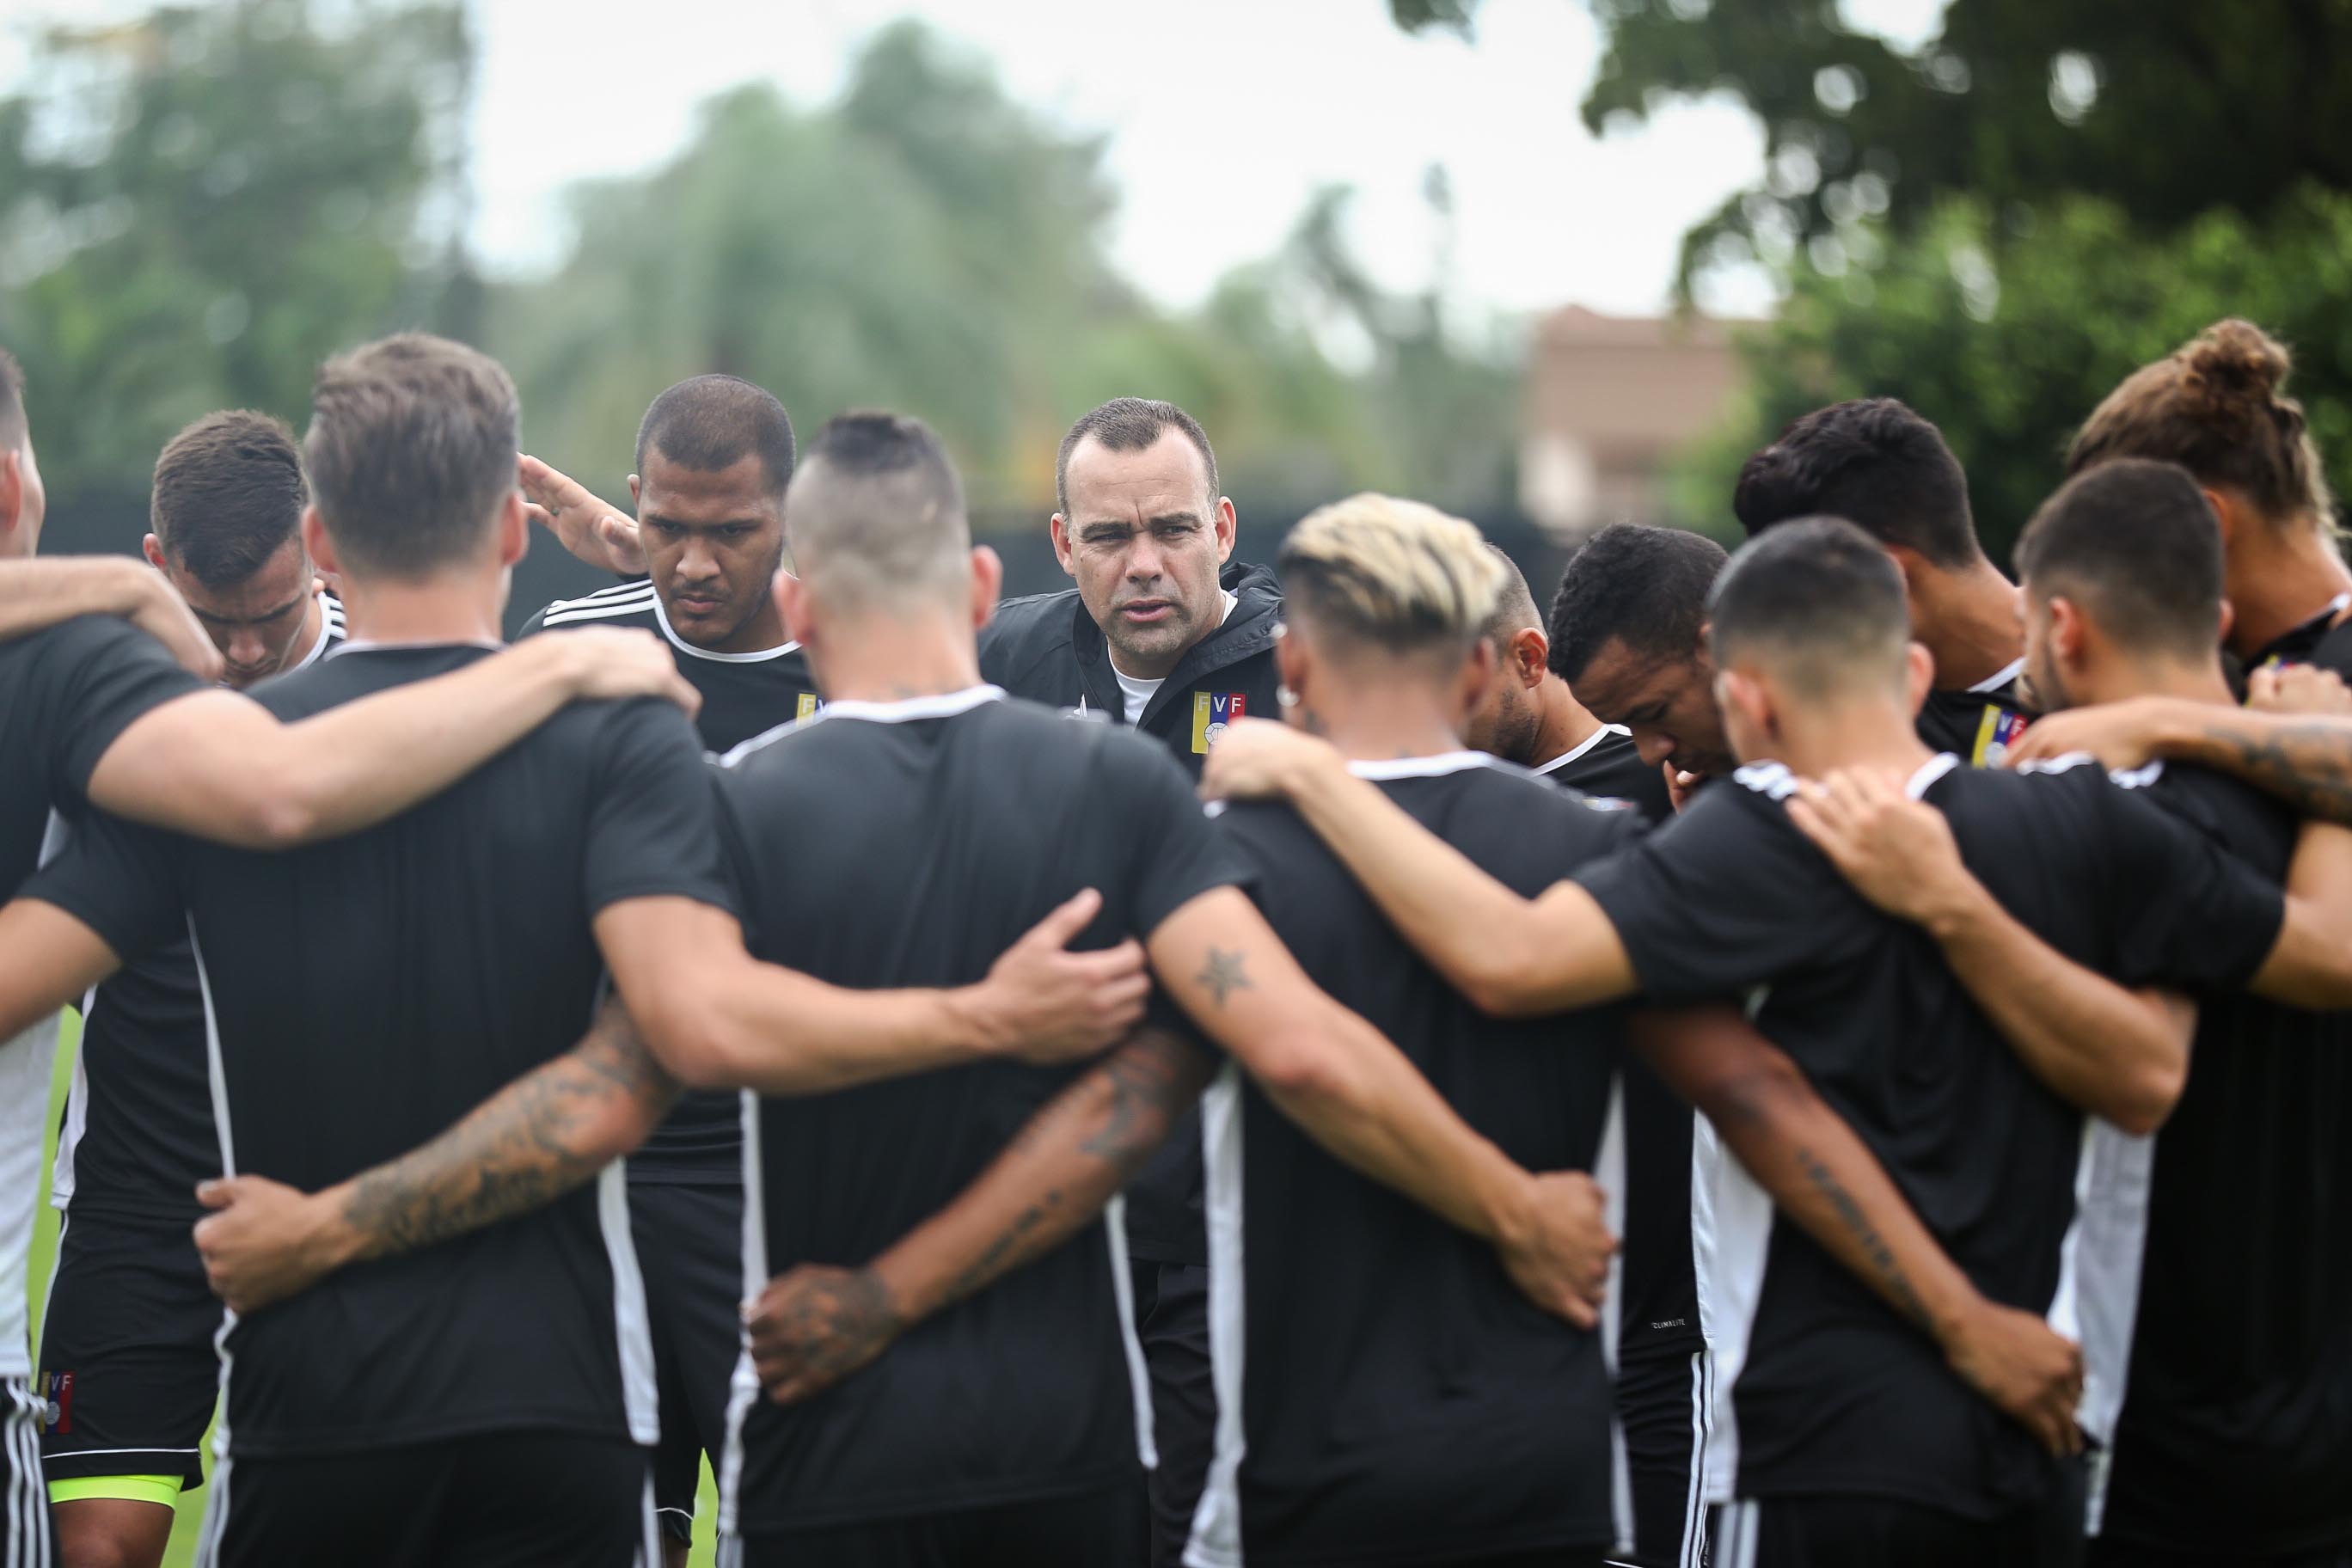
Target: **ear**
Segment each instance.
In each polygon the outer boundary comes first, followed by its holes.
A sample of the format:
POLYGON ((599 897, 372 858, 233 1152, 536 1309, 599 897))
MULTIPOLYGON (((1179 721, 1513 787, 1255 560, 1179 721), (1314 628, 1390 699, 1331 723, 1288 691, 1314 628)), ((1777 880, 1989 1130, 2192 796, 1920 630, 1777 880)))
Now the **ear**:
POLYGON ((1930 569, 1921 555, 1910 548, 1898 544, 1882 544, 1882 548, 1894 561, 1902 574, 1906 585, 1906 594, 1916 583, 1923 573, 1930 569))
POLYGON ((2219 605, 2219 619, 2217 642, 2226 646, 2231 632, 2234 625, 2234 605, 2225 597, 2219 605))
POLYGON ((1933 687, 1936 666, 1932 654, 1924 645, 1915 640, 1908 644, 1906 649, 1906 710, 1916 717, 1933 687))
POLYGON ((1526 689, 1532 689, 1539 686, 1548 675, 1549 640, 1541 629, 1529 627, 1514 634, 1507 645, 1507 673, 1526 689))
MULTIPOLYGON (((14 533, 21 520, 26 491, 24 478, 22 457, 17 449, 0 450, 0 537, 14 533)), ((0 553, 13 553, 13 551, 0 551, 0 553)))
POLYGON ((641 479, 637 474, 632 473, 627 478, 627 484, 632 500, 632 512, 636 511, 641 504, 641 479))
POLYGON ((772 582, 772 594, 788 639, 806 643, 810 641, 807 620, 808 598, 805 584, 787 569, 779 567, 772 582))
POLYGON ((976 545, 971 552, 971 602, 972 624, 975 630, 985 627, 992 617, 1003 584, 1003 567, 1000 556, 991 546, 976 545))
MULTIPOLYGON (((1287 628, 1276 643, 1276 669, 1280 683, 1295 693, 1303 693, 1311 679, 1313 661, 1305 638, 1294 628, 1287 628)), ((1287 710, 1293 715, 1300 710, 1303 703, 1287 710)))
POLYGON ((2079 607, 2063 595, 2053 595, 2048 601, 2050 617, 2049 646, 2063 665, 2073 666, 2081 659, 2088 634, 2087 624, 2079 607))
POLYGON ((1072 545, 1068 536, 1067 524, 1063 514, 1056 512, 1050 518, 1049 530, 1057 561, 1066 574, 1076 577, 1072 545))
POLYGON ((1748 725, 1759 731, 1769 733, 1773 731, 1773 703, 1765 687, 1756 678, 1738 670, 1722 670, 1716 675, 1712 684, 1717 706, 1727 716, 1735 714, 1748 725))
POLYGON ((165 558, 158 537, 151 531, 143 537, 143 554, 151 565, 159 570, 164 569, 165 558))
POLYGON ((2225 552, 2234 542, 2246 519, 2245 509, 2232 497, 2224 491, 2208 488, 2200 491, 2217 519, 2225 552))
POLYGON ((307 505, 300 520, 300 530, 304 546, 315 567, 322 573, 341 577, 343 571, 317 505, 307 505))
POLYGON ((498 564, 502 568, 510 568, 525 557, 530 544, 530 522, 524 501, 520 489, 509 489, 501 506, 497 524, 498 564))
POLYGON ((1219 496, 1215 505, 1213 524, 1216 539, 1218 560, 1221 564, 1229 560, 1237 541, 1237 511, 1229 498, 1219 496))

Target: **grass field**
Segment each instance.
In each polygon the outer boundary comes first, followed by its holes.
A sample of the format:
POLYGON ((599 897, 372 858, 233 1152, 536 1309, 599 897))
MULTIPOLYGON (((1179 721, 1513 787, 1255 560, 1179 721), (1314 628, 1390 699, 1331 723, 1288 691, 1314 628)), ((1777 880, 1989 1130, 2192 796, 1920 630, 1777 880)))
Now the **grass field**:
MULTIPOLYGON (((54 1254, 58 1217, 47 1202, 49 1161, 54 1157, 54 1142, 61 1109, 71 1077, 73 1056, 79 1038, 79 1017, 68 1012, 60 1033, 60 1047, 52 1083, 47 1146, 44 1158, 40 1192, 42 1196, 31 1255, 28 1284, 36 1340, 40 1331, 40 1316, 54 1254)), ((193 1561, 207 1491, 201 1489, 182 1493, 170 1552, 165 1558, 166 1568, 186 1568, 193 1561)), ((707 1568, 716 1561, 712 1532, 716 1511, 715 1488, 707 1463, 703 1471, 691 1564, 696 1568, 707 1568)), ((205 1444, 207 1473, 210 1468, 209 1436, 205 1444)))

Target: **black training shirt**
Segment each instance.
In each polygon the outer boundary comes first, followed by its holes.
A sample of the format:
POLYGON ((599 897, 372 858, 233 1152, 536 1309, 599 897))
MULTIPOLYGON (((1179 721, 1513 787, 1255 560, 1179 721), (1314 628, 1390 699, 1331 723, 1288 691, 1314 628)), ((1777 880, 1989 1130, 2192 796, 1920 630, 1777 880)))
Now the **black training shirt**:
MULTIPOLYGON (((720 874, 708 770, 683 714, 666 703, 575 703, 436 797, 364 832, 281 854, 244 852, 98 817, 26 889, 80 919, 125 957, 154 952, 191 928, 206 1000, 224 1166, 315 1191, 425 1143, 513 1079, 572 1047, 589 1026, 603 969, 590 918, 622 900, 676 895, 732 908, 720 874)), ((354 1451, 488 1431, 539 1429, 654 1440, 650 1353, 618 1166, 542 1210, 440 1244, 341 1270, 299 1296, 238 1321, 224 1344, 224 1426, 236 1455, 288 1456, 354 1451)), ((317 666, 257 689, 256 700, 288 721, 473 664, 488 654, 473 646, 345 647, 317 666)))
MULTIPOLYGON (((1874 1152, 1938 1241, 1990 1300, 2042 1313, 2055 1306, 2084 1142, 2084 1117, 2042 1087, 1955 979, 1931 938, 1869 906, 1790 821, 1783 802, 1796 785, 1784 768, 1743 767, 1731 785, 1704 791, 1672 825, 1580 878, 1615 925, 1646 993, 1662 1003, 1748 998, 1759 1029, 1790 1056, 1874 1152)), ((2046 1494, 2057 1469, 2027 1433, 1966 1388, 1926 1334, 1899 1318, 1794 1226, 1776 1224, 1763 1192, 1728 1163, 1717 1201, 1719 1359, 1732 1384, 1736 1430, 1718 1440, 1708 1484, 1722 1501, 1736 1455, 1738 1496, 1835 1495, 1885 1497, 1990 1519, 2046 1494)), ((2067 956, 2133 984, 2235 986, 2255 971, 2275 941, 2284 910, 2279 891, 2090 765, 2015 772, 1962 768, 1947 753, 1921 769, 1911 788, 1945 812, 1969 866, 2003 905, 2067 956)))
MULTIPOLYGON (((747 936, 754 954, 836 984, 860 987, 953 986, 980 981, 1005 949, 1078 889, 1098 889, 1105 908, 1075 946, 1099 947, 1150 932, 1182 904, 1244 876, 1202 815, 1187 778, 1158 746, 1120 728, 1080 722, 983 687, 897 703, 845 702, 735 752, 719 781, 730 863, 743 883, 747 936)), ((753 1532, 1020 1501, 1089 1489, 1135 1472, 1147 1391, 1129 1380, 1134 1352, 1114 1277, 1116 1223, 1086 1227, 1055 1250, 912 1329, 880 1360, 814 1399, 786 1409, 759 1399, 742 1415, 740 1483, 722 1506, 722 1527, 753 1532)), ((1048 1100, 1086 1069, 982 1062, 819 1096, 756 1101, 757 1138, 746 1146, 748 1279, 781 1275, 802 1262, 859 1266, 957 1197, 1048 1100)))
POLYGON ((1999 766, 2006 752, 2031 721, 2032 713, 2022 706, 2016 689, 2021 659, 1983 683, 1962 689, 1930 689, 1917 715, 1916 728, 1920 740, 1933 751, 1950 753, 1974 766, 1999 766))

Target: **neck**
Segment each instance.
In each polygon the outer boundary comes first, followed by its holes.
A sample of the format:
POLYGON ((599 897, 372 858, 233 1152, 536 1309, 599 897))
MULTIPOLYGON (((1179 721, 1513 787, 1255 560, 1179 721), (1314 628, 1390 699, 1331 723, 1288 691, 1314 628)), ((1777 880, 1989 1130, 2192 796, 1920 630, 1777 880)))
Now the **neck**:
POLYGON ((2234 616, 2228 646, 2242 657, 2251 657, 2282 636, 2325 612, 2336 595, 2352 591, 2352 572, 2320 529, 2315 526, 2273 528, 2258 522, 2248 526, 2255 534, 2233 552, 2228 590, 2234 616))
POLYGON ((502 570, 462 576, 448 572, 416 583, 344 576, 342 595, 348 636, 354 641, 386 643, 499 643, 506 574, 502 570))
POLYGON ((974 633, 968 613, 908 606, 904 614, 878 613, 827 624, 818 635, 803 638, 803 645, 828 700, 893 701, 963 690, 981 683, 974 633))
POLYGON ((1817 779, 1842 768, 1893 769, 1907 778, 1935 754, 1918 739, 1909 710, 1891 698, 1860 698, 1832 705, 1815 706, 1782 719, 1779 758, 1798 774, 1817 779))
POLYGON ((1576 701, 1567 681, 1548 671, 1537 692, 1539 720, 1535 753, 1529 766, 1539 767, 1583 744, 1603 725, 1600 720, 1576 701))
POLYGON ((1320 691, 1300 713, 1301 727, 1325 737, 1349 760, 1379 761, 1435 755, 1462 749, 1464 743, 1440 694, 1420 684, 1393 677, 1387 680, 1363 683, 1360 689, 1344 692, 1320 691))
POLYGON ((759 608, 727 638, 709 650, 716 653, 737 654, 766 652, 783 647, 790 639, 772 594, 761 593, 759 608))
POLYGON ((1932 583, 1915 586, 1913 596, 1918 614, 1915 634, 1934 657, 1937 689, 1964 690, 1996 676, 2022 656, 2023 647, 2013 586, 1989 561, 1980 560, 1972 566, 1948 572, 1936 571, 1932 583))
POLYGON ((2161 658, 2114 658, 2097 671, 2079 673, 2070 690, 2084 707, 2118 701, 2138 697, 2170 697, 2211 705, 2234 706, 2236 701, 2217 659, 2210 657, 2201 659, 2161 658))

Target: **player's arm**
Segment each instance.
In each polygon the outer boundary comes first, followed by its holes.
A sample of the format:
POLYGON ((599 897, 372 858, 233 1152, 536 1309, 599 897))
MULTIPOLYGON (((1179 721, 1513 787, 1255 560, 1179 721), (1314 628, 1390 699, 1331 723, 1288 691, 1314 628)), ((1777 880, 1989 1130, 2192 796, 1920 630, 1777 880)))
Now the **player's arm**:
POLYGON ((568 553, 583 562, 624 576, 643 575, 647 566, 635 521, 625 509, 614 507, 599 499, 575 480, 528 454, 519 458, 519 483, 530 518, 553 533, 568 553))
POLYGON ((1181 1112, 1196 1100, 1215 1067, 1208 1053, 1172 1032, 1148 1026, 1032 1117, 1001 1156, 953 1202, 860 1268, 804 1263, 768 1284, 748 1319, 750 1344, 761 1384, 779 1404, 804 1399, 871 1362, 910 1327, 1055 1247, 1095 1216, 1168 1136, 1181 1112))
POLYGON ((196 1194, 210 1213, 194 1231, 213 1289, 232 1310, 246 1313, 299 1292, 341 1267, 426 1247, 543 1207, 639 1145, 673 1105, 679 1089, 637 1037, 622 1007, 613 1003, 572 1049, 519 1079, 432 1142, 314 1194, 251 1174, 203 1183, 196 1194))
POLYGON ((1093 1054, 1123 1037, 1140 1020, 1149 988, 1140 948, 1131 941, 1099 952, 1066 951, 1100 908, 1100 895, 1088 889, 1053 912, 998 960, 982 983, 950 989, 851 990, 749 956, 736 918, 707 903, 675 896, 623 900, 595 915, 594 932, 615 982, 649 1044, 671 1073, 695 1087, 749 1088, 773 1095, 803 1095, 994 1057, 1053 1063, 1093 1054))
POLYGON ((1601 1218, 1599 1189, 1582 1173, 1528 1173, 1466 1124, 1386 1037, 1314 985, 1244 893, 1229 886, 1201 893, 1162 920, 1147 939, 1152 967, 1170 996, 1204 1033, 1231 1053, 1278 1108, 1338 1159, 1494 1245, 1517 1284, 1538 1306, 1591 1327, 1614 1242, 1601 1218))
POLYGON ((94 803, 121 816, 249 848, 282 847, 360 830, 405 809, 471 772, 576 699, 659 696, 691 709, 697 699, 659 642, 643 632, 599 627, 571 637, 533 639, 456 672, 375 694, 288 725, 243 695, 223 690, 191 693, 156 707, 131 723, 104 752, 90 774, 87 794, 94 803))
POLYGON ((2352 824, 2352 717, 2337 712, 2319 681, 2321 672, 2258 670, 2250 679, 2250 701, 2273 705, 2241 709, 2180 698, 2146 697, 2050 715, 2035 721, 2004 756, 2005 766, 2088 752, 2112 770, 2132 770, 2159 759, 2199 764, 2233 775, 2279 798, 2303 816, 2352 824), (2289 700, 2323 708, 2322 711, 2299 711, 2274 705, 2289 700))
POLYGON ((1937 1243, 1866 1146, 1820 1098, 1795 1065, 1727 1005, 1637 1013, 1632 1036, 1645 1059, 1671 1088, 1698 1108, 1778 1206, 1898 1313, 1937 1341, 1957 1373, 1996 1405, 2031 1428, 2055 1453, 2079 1452, 2080 1437, 2072 1415, 2083 1378, 2079 1351, 2037 1316, 1989 1302, 1937 1243))
POLYGON ((1234 723, 1209 754, 1202 791, 1213 798, 1285 798, 1292 804, 1414 948, 1480 1009, 1501 1016, 1538 1016, 1624 998, 1638 989, 1632 964, 1612 924, 1591 896, 1572 882, 1556 884, 1531 901, 1502 885, 1418 823, 1370 782, 1353 776, 1336 749, 1272 721, 1244 719, 1234 723))
POLYGON ((184 668, 207 681, 220 679, 222 657, 188 607, 162 574, 143 562, 126 557, 95 556, 13 560, 0 563, 0 641, 16 638, 80 615, 103 615, 126 618, 160 641, 184 668))
POLYGON ((2331 822, 2307 820, 2303 826, 2285 884, 2284 915, 2276 942, 2247 985, 2260 995, 2295 1006, 2328 1010, 2352 1009, 2352 830, 2331 822))
POLYGON ((2185 1086, 2197 1009, 2178 993, 2154 988, 2137 991, 2066 958, 2007 911, 1964 864, 1947 821, 1934 807, 1910 798, 1894 775, 1853 769, 1809 785, 1788 804, 1791 819, 1863 895, 1886 912, 1920 926, 1934 937, 1954 974, 2036 1076, 2063 1099, 2136 1136, 2161 1127, 2185 1086))
POLYGON ((0 1042, 10 1039, 69 1005, 77 1005, 87 993, 121 967, 120 956, 96 931, 68 911, 38 898, 17 898, 0 909, 0 953, 7 956, 0 965, 0 1042))

